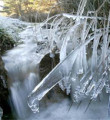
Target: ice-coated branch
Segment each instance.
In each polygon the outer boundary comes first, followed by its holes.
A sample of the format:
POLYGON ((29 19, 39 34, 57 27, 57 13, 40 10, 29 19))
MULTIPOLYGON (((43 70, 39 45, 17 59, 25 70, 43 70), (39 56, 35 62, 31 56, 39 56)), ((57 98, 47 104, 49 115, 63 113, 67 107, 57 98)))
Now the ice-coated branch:
POLYGON ((74 20, 78 19, 76 18, 83 19, 92 19, 105 20, 109 20, 106 18, 102 17, 90 16, 84 16, 72 15, 74 14, 70 15, 72 14, 63 13, 63 16, 68 18, 72 18, 74 20))
MULTIPOLYGON (((72 69, 73 65, 74 61, 75 62, 77 55, 83 47, 84 47, 90 43, 90 41, 94 39, 94 36, 91 36, 90 38, 86 40, 86 42, 81 45, 80 45, 74 50, 60 63, 42 80, 34 89, 30 95, 28 97, 28 104, 30 108, 31 108, 33 112, 39 111, 39 107, 38 106, 39 102, 48 92, 66 76, 70 76, 69 75, 72 69)), ((103 34, 101 33, 97 34, 98 36, 103 34)))

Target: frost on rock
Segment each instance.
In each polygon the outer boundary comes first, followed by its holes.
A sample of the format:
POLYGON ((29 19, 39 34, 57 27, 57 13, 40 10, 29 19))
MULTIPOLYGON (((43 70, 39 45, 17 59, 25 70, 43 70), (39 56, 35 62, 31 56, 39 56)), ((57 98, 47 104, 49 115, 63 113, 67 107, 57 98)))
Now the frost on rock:
POLYGON ((13 40, 17 41, 21 38, 18 37, 20 32, 24 30, 29 24, 29 23, 24 22, 17 19, 10 18, 8 17, 4 17, 0 16, 0 27, 4 28, 13 39, 13 40))

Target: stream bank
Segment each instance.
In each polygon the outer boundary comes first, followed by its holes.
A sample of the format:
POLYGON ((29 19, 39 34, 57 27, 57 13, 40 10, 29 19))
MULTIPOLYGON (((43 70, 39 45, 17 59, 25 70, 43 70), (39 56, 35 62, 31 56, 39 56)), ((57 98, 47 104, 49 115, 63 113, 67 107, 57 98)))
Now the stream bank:
POLYGON ((3 119, 9 119, 11 115, 12 118, 12 113, 9 101, 9 92, 8 85, 8 81, 9 77, 8 79, 8 74, 4 66, 4 64, 1 56, 8 50, 13 48, 15 44, 14 40, 13 40, 5 30, 6 29, 0 28, 0 102, 1 112, 3 109, 3 119))

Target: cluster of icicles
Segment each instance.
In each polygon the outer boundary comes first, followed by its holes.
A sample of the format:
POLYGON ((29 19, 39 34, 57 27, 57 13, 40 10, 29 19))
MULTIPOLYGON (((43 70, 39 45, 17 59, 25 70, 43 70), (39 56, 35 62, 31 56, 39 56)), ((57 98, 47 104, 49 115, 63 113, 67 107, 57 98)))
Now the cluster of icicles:
POLYGON ((104 88, 106 89, 106 93, 110 94, 110 54, 109 56, 110 48, 110 34, 109 36, 110 30, 110 11, 108 18, 100 17, 97 16, 97 12, 96 11, 88 12, 86 16, 83 16, 84 8, 86 5, 87 0, 81 0, 81 2, 79 6, 78 11, 76 15, 64 14, 55 16, 47 19, 46 24, 49 20, 53 19, 53 23, 52 21, 50 30, 51 29, 48 34, 48 40, 50 40, 50 49, 52 49, 55 45, 59 49, 60 55, 60 62, 42 81, 36 86, 32 92, 28 97, 28 104, 30 108, 31 108, 33 112, 38 112, 39 110, 39 101, 58 83, 62 90, 66 90, 66 93, 71 95, 74 102, 79 102, 85 99, 95 100, 101 93, 104 88))

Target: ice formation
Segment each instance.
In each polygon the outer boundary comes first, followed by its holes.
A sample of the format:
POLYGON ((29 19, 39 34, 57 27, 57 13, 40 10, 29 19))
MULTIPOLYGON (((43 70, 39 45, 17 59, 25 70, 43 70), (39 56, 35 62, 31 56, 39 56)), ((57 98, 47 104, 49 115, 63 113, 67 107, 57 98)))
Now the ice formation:
MULTIPOLYGON (((80 102, 85 99, 96 100, 99 95, 101 94, 103 89, 106 88, 106 92, 110 94, 110 70, 109 66, 110 62, 109 50, 110 38, 109 34, 110 30, 109 31, 110 25, 110 13, 108 17, 109 18, 99 17, 97 16, 97 12, 95 11, 89 11, 86 16, 83 16, 84 9, 86 5, 87 1, 88 0, 81 0, 80 5, 79 3, 78 11, 76 15, 71 15, 66 13, 61 15, 60 19, 58 14, 58 16, 54 16, 54 19, 51 26, 52 26, 50 31, 48 34, 48 39, 50 40, 50 44, 51 48, 56 45, 59 50, 60 56, 60 63, 41 81, 28 96, 28 104, 31 109, 35 112, 39 111, 39 101, 58 83, 62 90, 66 90, 66 93, 71 95, 74 102, 80 102), (102 21, 103 27, 98 26, 98 22, 102 21)), ((109 104, 109 112, 110 110, 110 102, 109 104)), ((48 20, 45 22, 48 23, 48 20)))
MULTIPOLYGON (((20 26, 24 25, 26 29, 19 33, 19 36, 23 43, 19 45, 15 48, 7 53, 6 56, 2 56, 5 63, 5 66, 8 71, 9 76, 11 80, 10 84, 11 96, 18 115, 24 117, 26 116, 28 112, 27 103, 34 113, 39 112, 39 103, 42 98, 58 83, 62 90, 65 90, 67 95, 71 95, 73 102, 79 102, 79 103, 85 99, 89 99, 90 101, 97 100, 97 98, 102 92, 104 88, 109 96, 110 92, 110 47, 110 14, 107 19, 106 17, 97 16, 97 12, 100 11, 101 7, 96 11, 88 11, 87 15, 83 14, 86 6, 87 0, 81 0, 76 14, 71 14, 65 13, 56 15, 49 18, 41 24, 37 25, 37 27, 33 27, 31 26, 27 27, 27 24, 22 22, 20 26), (50 52, 50 57, 53 59, 56 52, 60 54, 60 61, 58 65, 35 87, 39 80, 38 70, 36 72, 36 68, 40 62, 44 55, 50 52), (54 48, 57 48, 57 51, 54 51, 54 48), (102 24, 102 26, 99 25, 100 21, 102 24), (26 100, 28 95, 28 101, 26 100)), ((109 97, 108 110, 109 115, 110 113, 110 99, 109 97)), ((17 26, 20 24, 17 20, 16 25, 17 26)), ((7 26, 11 23, 5 25, 8 30, 7 26)), ((10 24, 14 25, 13 22, 10 24)))

